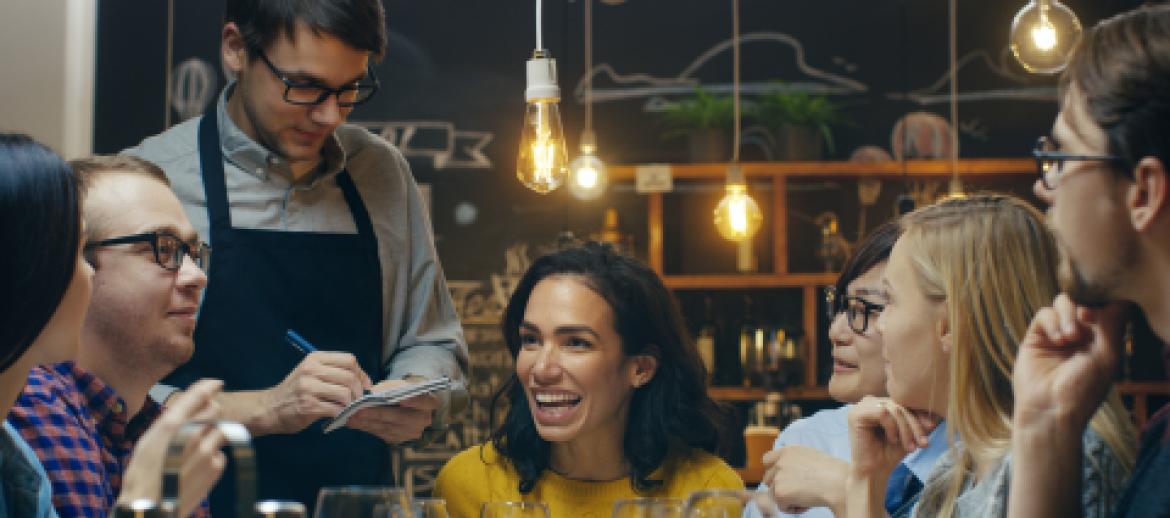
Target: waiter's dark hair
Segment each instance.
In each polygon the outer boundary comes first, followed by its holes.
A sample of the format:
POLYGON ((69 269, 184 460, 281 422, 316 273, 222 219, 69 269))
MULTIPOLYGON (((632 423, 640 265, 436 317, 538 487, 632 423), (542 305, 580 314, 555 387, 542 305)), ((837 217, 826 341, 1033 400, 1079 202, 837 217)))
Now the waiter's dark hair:
POLYGON ((385 12, 381 0, 226 0, 225 23, 231 22, 237 25, 250 52, 263 51, 269 48, 278 36, 283 35, 290 38, 294 36, 297 21, 303 22, 317 34, 325 33, 335 36, 353 48, 370 52, 371 59, 378 60, 384 55, 387 41, 387 33, 385 25, 385 12))
MULTIPOLYGON (((649 355, 657 358, 657 369, 651 381, 633 390, 623 442, 624 454, 630 466, 630 481, 635 491, 642 493, 661 486, 663 481, 648 478, 669 457, 691 455, 696 449, 714 453, 724 447, 726 410, 708 396, 705 384, 706 371, 687 329, 676 301, 655 272, 637 260, 617 253, 608 245, 589 242, 584 244, 545 255, 537 259, 520 280, 505 310, 502 325, 504 339, 514 360, 518 355, 521 345, 519 332, 531 293, 539 282, 550 277, 565 277, 578 281, 602 297, 612 310, 615 330, 620 337, 625 356, 649 355)), ((529 493, 542 473, 549 468, 550 444, 538 435, 522 382, 514 372, 492 399, 493 430, 491 440, 496 449, 513 464, 520 477, 519 492, 529 493), (508 403, 507 415, 499 427, 494 426, 495 411, 502 402, 508 403)))
POLYGON ((75 174, 62 158, 45 146, 24 135, 0 133, 0 241, 6 249, 0 255, 0 371, 7 370, 27 351, 53 315, 64 296, 74 275, 80 241, 80 194, 75 174))
POLYGON ((1072 86, 1082 95, 1092 120, 1106 132, 1109 154, 1122 158, 1117 173, 1128 177, 1141 158, 1149 156, 1159 159, 1165 167, 1170 167, 1170 4, 1144 6, 1102 21, 1087 31, 1073 52, 1061 81, 1062 100, 1072 86))

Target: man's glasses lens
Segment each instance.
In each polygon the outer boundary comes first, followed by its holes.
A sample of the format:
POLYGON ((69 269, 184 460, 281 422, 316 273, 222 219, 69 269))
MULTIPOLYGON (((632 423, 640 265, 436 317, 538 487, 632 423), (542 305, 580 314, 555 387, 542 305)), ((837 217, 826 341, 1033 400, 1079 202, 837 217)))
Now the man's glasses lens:
POLYGON ((357 105, 369 100, 376 91, 376 87, 372 85, 358 85, 338 90, 334 90, 316 86, 293 86, 287 87, 286 100, 292 104, 314 105, 325 101, 328 97, 336 92, 339 106, 346 107, 357 105))
POLYGON ((210 257, 210 248, 204 243, 193 245, 184 242, 176 236, 169 234, 157 234, 155 245, 156 261, 164 268, 171 271, 179 271, 184 256, 190 257, 195 264, 202 269, 206 270, 210 257))

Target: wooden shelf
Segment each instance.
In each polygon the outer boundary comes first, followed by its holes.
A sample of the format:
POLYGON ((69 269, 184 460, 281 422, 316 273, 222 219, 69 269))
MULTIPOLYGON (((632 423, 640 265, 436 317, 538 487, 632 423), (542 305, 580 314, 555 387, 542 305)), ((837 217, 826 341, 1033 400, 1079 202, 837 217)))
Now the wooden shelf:
MULTIPOLYGON (((740 166, 747 177, 878 177, 895 178, 902 175, 935 177, 951 175, 951 162, 947 160, 908 160, 904 162, 894 161, 872 162, 829 161, 757 162, 740 162, 740 166)), ((1023 174, 1036 174, 1035 160, 1029 158, 995 158, 991 159, 962 159, 958 161, 959 176, 1017 176, 1023 174)), ((728 163, 698 163, 694 164, 670 164, 673 179, 724 179, 728 163)), ((612 181, 630 181, 634 179, 637 165, 608 165, 607 171, 612 181)))
MULTIPOLYGON (((712 386, 708 388, 709 395, 717 401, 740 402, 763 401, 768 393, 773 391, 764 388, 748 387, 712 386)), ((826 387, 818 386, 799 386, 786 388, 781 392, 786 400, 826 400, 831 398, 826 387)))
POLYGON ((729 289, 782 288, 794 288, 810 286, 814 287, 835 284, 838 273, 806 273, 804 274, 707 274, 685 275, 663 275, 664 284, 671 289, 701 289, 706 290, 729 289))

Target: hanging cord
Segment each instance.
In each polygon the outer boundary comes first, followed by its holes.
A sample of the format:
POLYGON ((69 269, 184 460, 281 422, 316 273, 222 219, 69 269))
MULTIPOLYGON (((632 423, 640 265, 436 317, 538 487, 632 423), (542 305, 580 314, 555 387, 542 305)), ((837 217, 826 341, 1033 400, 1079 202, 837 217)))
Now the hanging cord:
POLYGON ((536 49, 544 49, 543 45, 542 24, 541 25, 542 17, 542 0, 536 0, 536 16, 535 20, 536 38, 536 49))
POLYGON ((591 5, 593 0, 584 0, 584 15, 585 47, 584 51, 585 57, 585 71, 586 75, 585 92, 585 122, 584 127, 586 133, 591 132, 593 128, 592 123, 593 94, 592 81, 593 74, 592 65, 592 18, 591 5))
POLYGON ((952 147, 951 152, 951 184, 948 189, 952 194, 956 193, 960 185, 958 168, 959 138, 958 102, 957 71, 957 0, 949 0, 949 32, 950 36, 949 47, 950 79, 950 110, 952 147))
POLYGON ((733 148, 732 163, 738 163, 740 152, 740 141, 741 137, 740 124, 741 113, 740 108, 740 49, 739 18, 739 0, 732 0, 733 6, 733 125, 733 148))
POLYGON ((167 34, 165 72, 164 117, 164 130, 171 127, 172 84, 174 27, 174 0, 168 0, 168 19, 167 34))

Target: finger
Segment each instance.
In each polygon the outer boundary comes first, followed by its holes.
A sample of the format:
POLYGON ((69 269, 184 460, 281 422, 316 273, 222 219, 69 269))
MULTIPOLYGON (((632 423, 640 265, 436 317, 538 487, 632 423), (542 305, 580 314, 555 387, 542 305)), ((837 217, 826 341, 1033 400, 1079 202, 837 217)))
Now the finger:
POLYGON ((1052 308, 1059 317, 1060 330, 1063 335, 1070 336, 1075 334, 1077 325, 1076 308, 1071 299, 1065 294, 1061 293, 1055 298, 1052 308))
POLYGON ((912 443, 912 450, 924 447, 928 444, 927 432, 913 411, 904 407, 899 406, 900 416, 906 424, 911 434, 909 438, 912 443))
POLYGON ((399 404, 404 407, 429 412, 437 409, 440 405, 440 400, 435 394, 423 394, 401 401, 399 404))
POLYGON ((890 419, 896 424, 898 431, 898 442, 900 446, 908 452, 917 449, 917 444, 916 435, 910 424, 917 421, 909 418, 909 413, 904 410, 901 406, 895 405, 891 405, 889 412, 890 419))
POLYGON ((331 365, 325 365, 319 364, 307 367, 303 372, 302 379, 313 378, 336 386, 343 387, 349 392, 350 396, 347 402, 361 397, 364 393, 364 385, 361 377, 365 376, 364 372, 360 372, 361 376, 357 376, 350 370, 331 365))
POLYGON ((777 448, 768 452, 766 452, 762 459, 763 464, 766 466, 770 466, 774 464, 779 458, 781 454, 781 448, 777 448))
POLYGON ((881 410, 882 412, 880 417, 878 423, 885 437, 886 444, 895 445, 902 447, 903 438, 898 421, 894 417, 887 405, 883 404, 881 410))
POLYGON ((1036 345, 1043 347, 1049 347, 1061 345, 1064 343, 1062 327, 1060 321, 1060 315, 1052 308, 1042 308, 1033 318, 1032 326, 1040 340, 1036 345))

